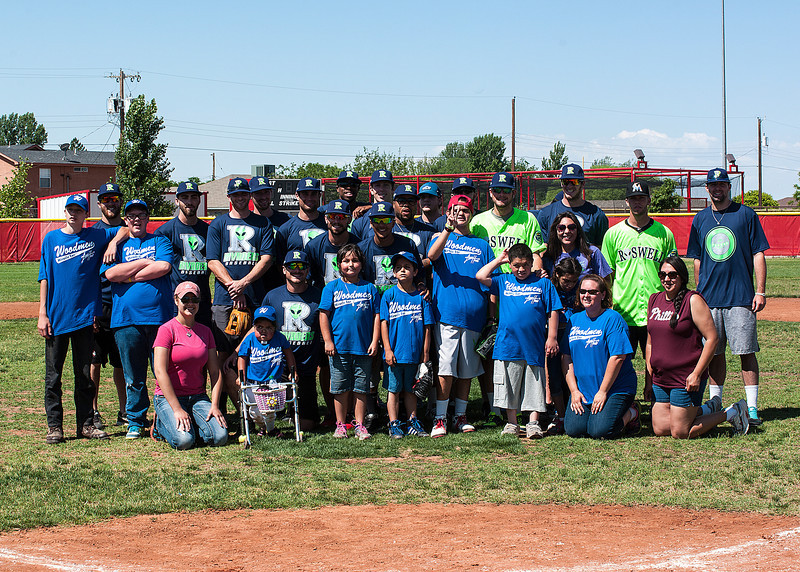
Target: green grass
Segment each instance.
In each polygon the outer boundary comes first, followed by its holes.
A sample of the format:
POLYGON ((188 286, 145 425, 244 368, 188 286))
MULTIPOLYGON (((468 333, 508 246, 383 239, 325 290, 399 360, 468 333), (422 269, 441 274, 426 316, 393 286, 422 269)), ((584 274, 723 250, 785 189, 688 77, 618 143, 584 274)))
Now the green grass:
MULTIPOLYGON (((334 440, 330 434, 310 434, 304 443, 257 438, 249 451, 234 443, 222 448, 177 452, 149 440, 127 442, 121 429, 114 428, 111 442, 72 440, 58 446, 44 445, 45 419, 42 401, 43 345, 32 320, 0 321, 0 448, 0 489, 5 493, 0 508, 0 530, 90 522, 112 517, 209 509, 260 508, 308 508, 339 504, 447 502, 470 502, 655 505, 800 515, 800 448, 796 445, 800 427, 800 388, 794 348, 800 332, 800 324, 760 322, 763 427, 742 438, 734 438, 726 425, 695 441, 681 441, 653 437, 647 426, 640 437, 608 442, 552 437, 533 443, 500 438, 495 428, 437 439, 392 440, 382 434, 366 442, 334 440)), ((112 419, 115 395, 110 380, 101 385, 101 408, 112 419)), ((71 410, 71 367, 66 366, 65 427, 68 431, 75 419, 71 410)), ((731 373, 725 401, 743 396, 740 376, 731 373)), ((477 384, 473 384, 472 409, 478 408, 477 384)), ((641 357, 635 364, 642 371, 641 357)))

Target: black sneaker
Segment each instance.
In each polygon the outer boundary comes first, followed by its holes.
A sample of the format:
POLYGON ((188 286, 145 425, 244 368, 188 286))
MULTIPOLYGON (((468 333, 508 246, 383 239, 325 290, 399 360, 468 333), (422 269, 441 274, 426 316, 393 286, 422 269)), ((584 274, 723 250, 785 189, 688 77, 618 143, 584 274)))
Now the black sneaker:
POLYGON ((56 444, 61 443, 65 441, 63 433, 63 430, 61 426, 48 427, 48 431, 45 440, 47 444, 56 444))
POLYGON ((117 415, 117 419, 115 425, 118 426, 124 426, 128 424, 127 416, 126 413, 119 411, 117 415))
POLYGON ((101 415, 98 410, 94 410, 92 420, 92 424, 96 429, 101 430, 105 429, 106 426, 105 421, 101 415))

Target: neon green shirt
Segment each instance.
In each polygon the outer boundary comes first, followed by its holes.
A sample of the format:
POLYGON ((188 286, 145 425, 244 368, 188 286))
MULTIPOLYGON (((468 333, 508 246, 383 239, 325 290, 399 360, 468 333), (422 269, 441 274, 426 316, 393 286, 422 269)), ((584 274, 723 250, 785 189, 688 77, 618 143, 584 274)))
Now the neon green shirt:
MULTIPOLYGON (((542 240, 542 235, 538 221, 534 215, 515 207, 509 219, 504 219, 498 216, 491 210, 475 215, 470 224, 470 232, 477 237, 487 240, 497 258, 503 251, 520 242, 529 246, 534 253, 540 253, 547 249, 542 240)), ((509 264, 504 264, 501 268, 501 272, 510 272, 509 264)))

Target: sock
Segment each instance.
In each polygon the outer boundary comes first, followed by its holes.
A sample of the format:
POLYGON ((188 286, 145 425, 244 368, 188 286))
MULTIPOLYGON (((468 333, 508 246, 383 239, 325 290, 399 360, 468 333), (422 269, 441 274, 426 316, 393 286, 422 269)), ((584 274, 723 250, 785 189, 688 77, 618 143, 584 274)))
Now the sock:
POLYGON ((719 385, 709 384, 709 397, 712 398, 716 395, 718 395, 721 399, 724 385, 719 385))
POLYGON ((635 408, 631 407, 630 409, 629 407, 629 413, 630 411, 631 415, 629 423, 634 421, 640 416, 635 408))
POLYGON ((705 402, 700 408, 700 410, 698 416, 702 416, 707 415, 711 413, 711 408, 709 404, 708 406, 708 402, 705 402))
POLYGON ((443 400, 436 400, 436 418, 442 418, 446 417, 447 413, 447 409, 449 402, 448 398, 443 400))
POLYGON ((732 405, 724 410, 726 414, 726 421, 729 421, 735 417, 737 413, 736 414, 736 410, 732 405))
POLYGON ((455 408, 454 415, 457 417, 463 415, 465 415, 468 402, 469 401, 456 398, 455 401, 455 408))
POLYGON ((745 388, 746 397, 748 408, 753 407, 757 408, 758 393, 759 387, 758 385, 747 385, 743 388, 745 388))

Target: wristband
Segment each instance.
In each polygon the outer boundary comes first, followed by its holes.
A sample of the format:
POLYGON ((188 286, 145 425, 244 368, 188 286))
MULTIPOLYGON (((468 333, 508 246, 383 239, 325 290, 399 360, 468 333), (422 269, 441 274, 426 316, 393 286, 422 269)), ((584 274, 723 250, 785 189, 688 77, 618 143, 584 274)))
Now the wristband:
POLYGON ((455 227, 447 225, 445 225, 444 228, 444 230, 452 233, 455 229, 455 227))
POLYGON ((756 291, 755 296, 759 296, 766 297, 765 294, 766 293, 757 292, 756 291))

